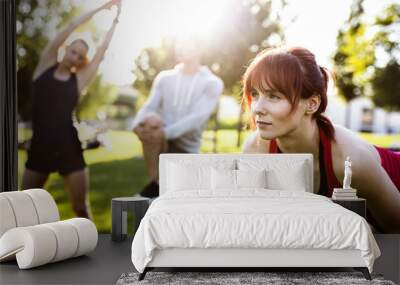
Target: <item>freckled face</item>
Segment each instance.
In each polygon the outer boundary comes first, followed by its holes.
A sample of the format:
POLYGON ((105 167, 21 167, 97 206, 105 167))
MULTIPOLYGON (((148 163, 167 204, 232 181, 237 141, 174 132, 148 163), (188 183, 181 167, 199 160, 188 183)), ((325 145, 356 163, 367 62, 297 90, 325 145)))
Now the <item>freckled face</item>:
POLYGON ((270 140, 288 135, 298 128, 304 115, 304 103, 301 99, 296 109, 291 114, 292 105, 283 94, 270 88, 265 88, 264 92, 253 88, 252 95, 252 99, 251 110, 256 122, 257 129, 262 139, 270 140))
POLYGON ((71 45, 66 48, 66 52, 64 58, 63 57, 63 62, 66 66, 70 68, 74 67, 78 68, 82 66, 85 62, 86 57, 88 52, 87 48, 82 42, 78 41, 71 44, 71 45))

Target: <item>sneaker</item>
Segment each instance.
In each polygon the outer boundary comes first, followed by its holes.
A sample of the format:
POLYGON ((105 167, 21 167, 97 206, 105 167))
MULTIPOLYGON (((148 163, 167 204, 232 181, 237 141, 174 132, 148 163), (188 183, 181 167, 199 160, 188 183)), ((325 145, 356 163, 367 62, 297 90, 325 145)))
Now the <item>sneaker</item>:
POLYGON ((146 185, 140 193, 141 196, 150 198, 154 198, 159 196, 159 185, 156 181, 152 181, 146 185))

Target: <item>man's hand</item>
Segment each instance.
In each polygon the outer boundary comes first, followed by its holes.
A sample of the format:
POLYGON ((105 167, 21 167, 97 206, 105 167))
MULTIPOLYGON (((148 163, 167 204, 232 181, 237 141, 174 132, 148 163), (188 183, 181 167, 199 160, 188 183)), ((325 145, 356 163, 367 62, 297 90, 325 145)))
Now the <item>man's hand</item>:
POLYGON ((148 144, 155 143, 159 143, 159 142, 164 140, 165 138, 165 134, 163 128, 158 125, 153 125, 142 122, 137 125, 133 130, 133 131, 139 138, 142 142, 148 144))
POLYGON ((112 7, 112 6, 116 5, 120 6, 121 2, 121 0, 112 0, 110 1, 105 4, 104 4, 103 8, 106 9, 111 9, 112 7))

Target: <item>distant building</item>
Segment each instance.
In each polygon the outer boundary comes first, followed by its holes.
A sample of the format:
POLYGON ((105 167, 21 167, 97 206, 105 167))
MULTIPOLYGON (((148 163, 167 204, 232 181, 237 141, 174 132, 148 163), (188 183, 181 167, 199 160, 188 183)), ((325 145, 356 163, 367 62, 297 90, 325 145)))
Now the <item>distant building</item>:
POLYGON ((395 133, 400 134, 400 112, 387 112, 381 108, 375 107, 371 99, 365 97, 361 97, 354 99, 348 103, 345 102, 337 96, 331 95, 328 99, 328 104, 326 114, 334 123, 345 126, 350 129, 357 132, 369 132, 379 134, 395 133), (349 114, 348 122, 346 122, 346 114, 349 114))

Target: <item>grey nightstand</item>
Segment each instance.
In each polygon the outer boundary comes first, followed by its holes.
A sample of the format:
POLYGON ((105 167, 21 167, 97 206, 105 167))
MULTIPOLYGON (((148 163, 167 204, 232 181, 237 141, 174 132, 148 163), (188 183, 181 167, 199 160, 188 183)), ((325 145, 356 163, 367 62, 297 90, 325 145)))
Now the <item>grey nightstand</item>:
POLYGON ((358 214, 364 218, 366 218, 366 200, 362 198, 358 198, 353 200, 331 199, 333 202, 338 204, 345 208, 350 210, 358 214))
POLYGON ((127 235, 127 212, 132 211, 135 216, 135 223, 134 234, 137 229, 149 206, 150 202, 150 198, 140 197, 122 197, 118 198, 113 198, 111 203, 112 211, 112 241, 122 241, 126 239, 127 235))

